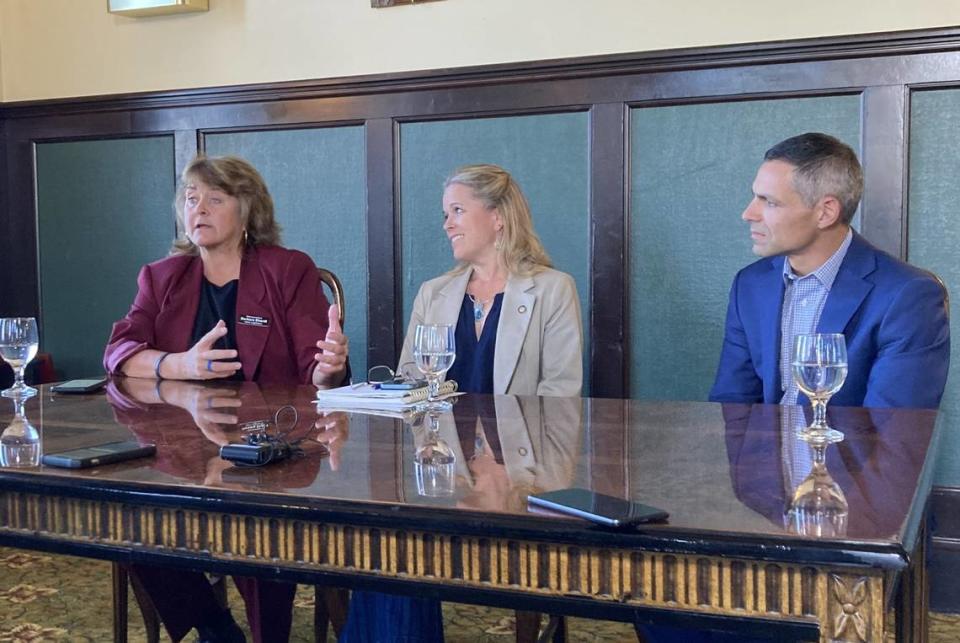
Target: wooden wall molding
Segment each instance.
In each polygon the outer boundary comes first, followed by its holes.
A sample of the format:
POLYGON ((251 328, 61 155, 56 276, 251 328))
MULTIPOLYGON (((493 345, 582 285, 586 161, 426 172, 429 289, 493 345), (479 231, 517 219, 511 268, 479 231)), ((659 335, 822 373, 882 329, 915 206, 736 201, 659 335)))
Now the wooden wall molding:
POLYGON ((262 101, 276 101, 441 89, 446 90, 493 84, 577 79, 762 65, 930 54, 957 51, 960 47, 960 27, 880 33, 606 55, 406 72, 310 80, 118 94, 112 95, 0 103, 0 118, 15 118, 56 114, 213 105, 262 101))

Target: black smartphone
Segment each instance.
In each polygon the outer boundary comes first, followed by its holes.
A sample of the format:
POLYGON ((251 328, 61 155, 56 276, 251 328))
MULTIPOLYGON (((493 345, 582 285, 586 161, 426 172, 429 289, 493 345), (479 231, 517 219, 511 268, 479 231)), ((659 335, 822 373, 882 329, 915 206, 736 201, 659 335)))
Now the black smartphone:
POLYGON ((148 444, 142 445, 135 441, 122 441, 109 443, 43 455, 41 461, 44 465, 67 468, 85 468, 108 464, 153 455, 156 451, 155 444, 148 444))
POLYGON ((422 388, 427 386, 427 380, 407 380, 400 378, 394 379, 379 383, 379 388, 383 390, 412 390, 422 388))
POLYGON ((648 522, 662 521, 668 519, 668 513, 658 508, 627 500, 593 492, 583 488, 569 488, 527 496, 529 504, 561 513, 577 516, 606 526, 619 527, 648 522))
POLYGON ((106 378, 90 378, 88 379, 79 379, 66 381, 52 386, 50 390, 57 393, 86 393, 95 392, 103 388, 106 383, 106 378))

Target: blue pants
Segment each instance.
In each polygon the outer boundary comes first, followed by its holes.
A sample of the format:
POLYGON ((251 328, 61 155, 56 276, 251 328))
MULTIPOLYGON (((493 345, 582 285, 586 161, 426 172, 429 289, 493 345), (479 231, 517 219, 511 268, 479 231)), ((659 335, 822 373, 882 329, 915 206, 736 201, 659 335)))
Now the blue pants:
POLYGON ((441 605, 440 600, 419 598, 364 591, 354 591, 351 596, 347 621, 338 643, 442 643, 444 639, 441 605))
POLYGON ((635 625, 638 634, 648 643, 772 643, 772 639, 762 638, 750 638, 735 634, 719 632, 690 630, 683 628, 652 625, 635 625))

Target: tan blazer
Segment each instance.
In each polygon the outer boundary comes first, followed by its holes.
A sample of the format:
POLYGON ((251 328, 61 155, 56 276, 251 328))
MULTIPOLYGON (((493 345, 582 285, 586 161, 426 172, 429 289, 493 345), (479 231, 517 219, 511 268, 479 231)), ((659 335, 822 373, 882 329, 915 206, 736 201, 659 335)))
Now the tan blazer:
MULTIPOLYGON (((582 331, 579 304, 575 283, 568 274, 551 269, 546 269, 533 276, 509 276, 504 292, 495 348, 493 381, 495 394, 554 396, 580 396, 582 384, 582 331)), ((413 361, 413 338, 417 324, 426 323, 456 325, 471 272, 467 270, 460 274, 441 276, 424 283, 417 294, 402 351, 400 363, 413 361)))

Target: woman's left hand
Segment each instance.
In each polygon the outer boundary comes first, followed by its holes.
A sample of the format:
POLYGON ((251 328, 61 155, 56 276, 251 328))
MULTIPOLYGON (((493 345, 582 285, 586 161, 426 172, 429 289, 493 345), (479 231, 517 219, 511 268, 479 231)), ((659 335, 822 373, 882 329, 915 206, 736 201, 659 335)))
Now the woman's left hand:
POLYGON ((313 382, 316 387, 326 388, 337 386, 342 382, 345 372, 348 354, 348 340, 342 331, 339 320, 339 306, 335 304, 329 307, 328 314, 329 322, 327 334, 323 341, 318 341, 316 345, 322 351, 315 355, 316 364, 313 373, 313 382))

